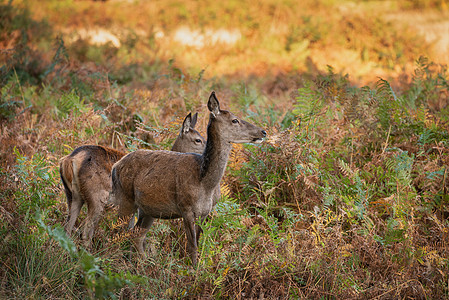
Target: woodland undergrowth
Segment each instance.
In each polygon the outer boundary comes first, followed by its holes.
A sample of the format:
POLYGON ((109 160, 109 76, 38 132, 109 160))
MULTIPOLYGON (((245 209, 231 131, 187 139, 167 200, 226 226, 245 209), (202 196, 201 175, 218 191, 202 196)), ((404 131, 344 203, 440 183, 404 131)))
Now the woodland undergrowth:
MULTIPOLYGON (((141 67, 129 63, 126 68, 112 69, 76 60, 62 38, 53 39, 50 56, 31 46, 37 37, 47 39, 51 28, 46 22, 32 23, 25 11, 2 4, 25 31, 16 32, 17 23, 2 19, 5 32, 14 33, 15 44, 0 71, 0 258, 0 298, 123 298, 261 298, 345 299, 449 299, 449 105, 449 77, 445 66, 435 64, 425 57, 417 58, 414 72, 408 81, 391 83, 383 78, 370 86, 356 87, 347 75, 336 72, 330 66, 327 72, 308 74, 288 73, 243 81, 225 77, 206 78, 205 72, 188 72, 172 60, 141 67), (115 209, 107 210, 95 234, 92 249, 80 247, 78 232, 68 238, 62 228, 66 220, 67 207, 59 177, 58 160, 78 146, 85 144, 102 144, 126 151, 138 149, 169 149, 176 136, 183 118, 189 111, 200 112, 199 127, 204 134, 208 118, 205 100, 212 89, 217 92, 223 107, 265 128, 269 135, 262 145, 235 145, 222 184, 222 196, 210 219, 201 221, 204 232, 200 239, 198 267, 192 268, 186 250, 186 241, 181 221, 156 221, 147 237, 150 246, 145 258, 137 256, 129 241, 134 233, 119 229, 123 225, 115 209), (123 76, 139 77, 144 74, 146 83, 122 84, 123 76)), ((82 226, 83 212, 77 226, 82 226)))

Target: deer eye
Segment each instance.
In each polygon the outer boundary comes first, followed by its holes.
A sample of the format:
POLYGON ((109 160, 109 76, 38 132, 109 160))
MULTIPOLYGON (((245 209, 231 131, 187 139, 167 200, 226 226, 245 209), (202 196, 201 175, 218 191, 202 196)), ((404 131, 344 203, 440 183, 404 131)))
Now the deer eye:
POLYGON ((232 123, 236 124, 240 122, 239 121, 238 119, 234 119, 233 118, 232 123))
POLYGON ((196 144, 197 143, 201 143, 201 139, 195 139, 196 144))

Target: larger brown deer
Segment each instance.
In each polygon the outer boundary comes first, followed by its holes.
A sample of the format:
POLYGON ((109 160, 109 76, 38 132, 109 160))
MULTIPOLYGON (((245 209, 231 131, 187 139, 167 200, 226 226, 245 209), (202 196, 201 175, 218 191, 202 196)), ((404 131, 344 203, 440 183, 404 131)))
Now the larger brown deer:
MULTIPOLYGON (((85 246, 89 246, 95 229, 100 219, 111 188, 111 169, 114 163, 121 159, 126 153, 102 146, 92 145, 85 145, 77 148, 69 155, 61 159, 60 164, 60 175, 63 183, 69 210, 66 227, 66 232, 70 235, 73 229, 75 222, 79 215, 82 207, 86 202, 88 208, 88 212, 85 221, 82 239, 85 246)), ((194 128, 197 121, 197 113, 191 116, 190 112, 184 120, 181 130, 172 148, 172 151, 185 152, 202 153, 205 147, 205 140, 194 128)))
POLYGON ((210 213, 216 201, 217 193, 232 147, 232 143, 260 143, 267 133, 262 129, 238 118, 229 111, 221 110, 216 96, 213 91, 207 103, 210 114, 209 123, 207 129, 207 138, 206 147, 202 155, 177 153, 166 151, 160 151, 138 150, 127 155, 114 165, 112 169, 112 190, 110 196, 119 206, 119 216, 123 217, 131 215, 138 209, 143 213, 137 225, 142 228, 136 239, 136 248, 140 253, 144 252, 144 239, 155 218, 167 219, 182 218, 185 226, 188 243, 188 249, 193 265, 197 265, 197 243, 201 228, 195 224, 195 219, 199 217, 204 218, 210 213))

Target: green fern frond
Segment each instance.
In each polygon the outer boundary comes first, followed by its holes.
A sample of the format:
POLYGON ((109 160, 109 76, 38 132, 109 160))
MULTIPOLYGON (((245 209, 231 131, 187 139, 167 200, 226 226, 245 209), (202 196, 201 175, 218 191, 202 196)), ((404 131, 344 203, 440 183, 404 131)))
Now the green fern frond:
POLYGON ((293 113, 299 117, 300 117, 303 122, 307 122, 317 116, 320 111, 322 107, 322 102, 321 98, 316 91, 312 89, 311 83, 306 83, 303 88, 298 89, 298 95, 296 98, 296 103, 294 107, 293 113))
POLYGON ((72 90, 70 93, 64 94, 58 99, 54 108, 56 115, 59 116, 65 117, 71 112, 75 112, 73 113, 78 114, 83 113, 88 111, 88 108, 84 102, 84 99, 81 98, 75 91, 76 90, 72 90))
POLYGON ((379 94, 385 97, 389 97, 395 100, 396 101, 398 101, 398 97, 396 95, 389 82, 381 78, 380 78, 376 84, 376 88, 379 94))
POLYGON ((352 179, 354 177, 358 177, 359 173, 359 170, 357 169, 353 170, 350 165, 341 159, 339 159, 338 162, 338 166, 342 174, 352 179))
POLYGON ((391 157, 386 160, 385 165, 390 174, 395 178, 391 178, 392 180, 396 179, 396 182, 403 186, 410 186, 411 182, 411 174, 414 160, 414 156, 409 156, 407 151, 399 150, 401 152, 391 157))

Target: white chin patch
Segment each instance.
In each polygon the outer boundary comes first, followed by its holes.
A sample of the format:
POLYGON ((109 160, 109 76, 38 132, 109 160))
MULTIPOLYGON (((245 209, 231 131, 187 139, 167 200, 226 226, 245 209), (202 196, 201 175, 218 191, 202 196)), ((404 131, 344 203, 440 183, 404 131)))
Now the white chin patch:
POLYGON ((238 140, 230 142, 228 143, 234 143, 238 144, 243 143, 251 143, 258 144, 262 143, 263 139, 254 139, 252 140, 238 140))

